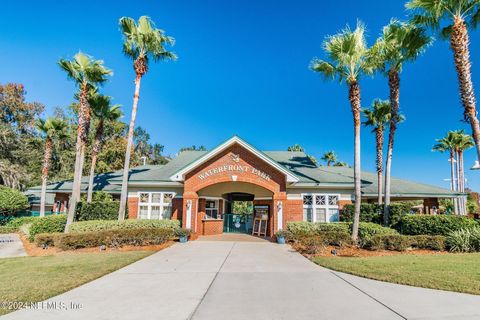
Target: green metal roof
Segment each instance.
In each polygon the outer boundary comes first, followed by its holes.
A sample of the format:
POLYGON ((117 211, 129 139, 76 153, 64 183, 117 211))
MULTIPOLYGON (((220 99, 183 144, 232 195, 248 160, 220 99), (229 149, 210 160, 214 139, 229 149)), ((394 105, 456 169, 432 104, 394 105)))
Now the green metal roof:
MULTIPOLYGON (((263 153, 299 178, 298 184, 306 186, 334 186, 353 187, 353 169, 346 167, 317 167, 304 152, 278 151, 263 151, 263 153)), ((165 165, 150 165, 131 168, 129 182, 138 185, 161 184, 162 182, 169 185, 175 184, 182 185, 177 182, 173 182, 169 179, 173 174, 203 156, 208 151, 184 151, 165 165)), ((391 192, 393 197, 451 197, 460 194, 444 188, 396 178, 392 178, 391 192)), ((94 180, 94 190, 101 190, 112 193, 119 193, 121 188, 122 170, 97 175, 94 180)), ((377 173, 362 172, 362 194, 367 197, 375 197, 377 190, 377 173)), ((47 192, 71 192, 72 180, 67 180, 48 184, 47 192)), ((88 177, 82 177, 82 192, 86 192, 88 185, 88 177)), ((29 191, 40 191, 40 186, 29 188, 29 191)))

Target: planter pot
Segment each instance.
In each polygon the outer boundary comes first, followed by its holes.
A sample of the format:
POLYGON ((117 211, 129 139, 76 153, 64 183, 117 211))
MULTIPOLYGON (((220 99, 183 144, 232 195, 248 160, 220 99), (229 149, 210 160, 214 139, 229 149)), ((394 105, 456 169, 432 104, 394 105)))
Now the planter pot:
POLYGON ((285 244, 285 237, 277 237, 277 243, 280 244, 285 244))
POLYGON ((179 242, 182 243, 186 243, 188 241, 188 237, 186 236, 183 236, 179 237, 179 242))

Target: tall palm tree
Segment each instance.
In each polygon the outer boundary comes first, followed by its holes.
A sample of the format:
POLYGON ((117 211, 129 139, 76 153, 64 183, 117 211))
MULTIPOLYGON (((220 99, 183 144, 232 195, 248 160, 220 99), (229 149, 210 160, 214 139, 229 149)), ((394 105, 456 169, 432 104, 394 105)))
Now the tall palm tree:
MULTIPOLYGON (((471 136, 464 133, 464 130, 458 130, 454 132, 456 136, 456 151, 457 155, 458 177, 457 181, 458 185, 457 189, 461 192, 465 192, 465 181, 464 164, 464 160, 463 155, 465 150, 469 149, 475 146, 471 136)), ((460 215, 467 215, 466 201, 466 197, 460 197, 460 215)))
POLYGON ((388 77, 388 81, 390 94, 391 116, 388 141, 386 165, 385 168, 385 193, 384 216, 385 221, 388 225, 390 206, 391 171, 394 142, 397 125, 400 121, 400 74, 405 63, 415 60, 426 48, 432 42, 432 38, 427 35, 425 29, 393 19, 384 27, 381 35, 372 47, 368 59, 370 64, 388 77))
POLYGON ((88 203, 92 202, 93 186, 97 157, 102 148, 105 122, 116 121, 123 116, 123 115, 120 109, 120 105, 111 105, 111 97, 96 93, 90 97, 88 101, 94 116, 99 120, 96 128, 94 141, 92 149, 90 171, 88 187, 87 198, 88 203))
POLYGON ((464 109, 464 120, 470 123, 477 153, 477 157, 480 162, 480 124, 477 116, 476 101, 471 75, 471 67, 469 47, 469 38, 468 29, 475 29, 480 19, 480 1, 476 0, 410 0, 405 6, 412 11, 413 15, 412 21, 417 24, 426 26, 431 28, 435 31, 440 31, 441 38, 449 39, 451 48, 454 55, 454 59, 459 85, 461 99, 464 109))
POLYGON ((148 70, 148 63, 151 58, 155 61, 162 60, 172 60, 176 59, 176 55, 165 48, 166 45, 174 46, 174 39, 166 35, 164 31, 156 28, 152 20, 146 16, 139 17, 138 23, 133 19, 129 17, 122 17, 119 22, 124 37, 123 50, 124 54, 133 60, 133 67, 136 75, 135 82, 135 90, 133 102, 131 118, 129 127, 122 182, 121 197, 119 209, 119 220, 123 220, 125 216, 125 212, 127 197, 127 191, 128 177, 135 122, 139 97, 141 78, 148 70))
POLYGON ((327 61, 316 59, 312 61, 311 67, 313 71, 318 72, 323 75, 326 79, 337 79, 341 81, 345 80, 349 90, 349 99, 353 116, 354 130, 354 176, 355 204, 354 219, 352 231, 352 240, 356 242, 358 238, 358 232, 361 198, 360 148, 361 102, 361 98, 359 80, 362 74, 369 73, 372 71, 366 62, 366 58, 368 51, 365 35, 365 29, 362 23, 358 22, 355 31, 347 27, 338 34, 328 37, 324 43, 324 50, 327 56, 327 61))
POLYGON ((68 135, 67 131, 68 125, 66 122, 61 119, 57 118, 52 118, 50 117, 45 120, 39 119, 36 124, 37 128, 45 138, 45 144, 44 157, 42 169, 42 184, 41 191, 40 214, 41 217, 45 216, 45 212, 46 192, 50 163, 53 151, 53 144, 55 139, 60 140, 65 139, 68 135))
POLYGON ((327 166, 330 167, 333 162, 334 164, 337 160, 337 157, 334 151, 329 151, 325 153, 324 153, 321 159, 323 161, 327 162, 327 166))
POLYGON ((291 151, 294 152, 292 151, 304 152, 304 148, 300 145, 299 144, 295 144, 293 145, 288 147, 287 151, 291 151))
POLYGON ((364 109, 363 113, 366 119, 363 123, 365 126, 372 127, 372 132, 376 133, 375 134, 376 140, 376 159, 378 191, 378 204, 382 204, 383 187, 383 152, 384 134, 384 130, 385 126, 389 123, 391 115, 391 107, 389 102, 384 100, 377 99, 374 100, 370 109, 364 109))
MULTIPOLYGON (((449 152, 450 171, 451 177, 450 179, 451 183, 451 191, 457 191, 456 182, 457 180, 455 166, 455 151, 457 147, 458 139, 456 135, 453 131, 449 131, 445 137, 435 140, 438 142, 433 146, 432 151, 449 152)), ((457 214, 459 210, 457 198, 454 198, 454 213, 457 214)))
POLYGON ((96 60, 92 57, 80 52, 74 56, 73 60, 61 59, 58 63, 61 69, 65 71, 68 78, 74 81, 78 88, 78 94, 79 105, 75 163, 74 176, 72 188, 72 194, 69 203, 69 209, 65 231, 68 231, 69 225, 73 222, 76 205, 80 197, 80 191, 84 159, 91 117, 91 112, 88 101, 89 94, 90 90, 98 86, 107 81, 107 76, 112 74, 112 71, 105 67, 102 60, 96 60))

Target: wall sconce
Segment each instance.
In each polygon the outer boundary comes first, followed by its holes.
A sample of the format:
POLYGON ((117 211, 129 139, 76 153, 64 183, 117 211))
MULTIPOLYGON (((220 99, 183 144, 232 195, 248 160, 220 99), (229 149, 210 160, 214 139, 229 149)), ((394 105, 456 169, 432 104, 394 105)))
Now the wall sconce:
POLYGON ((186 205, 187 209, 190 209, 192 205, 192 200, 187 200, 186 205))
POLYGON ((277 210, 282 210, 283 206, 283 202, 281 201, 277 201, 277 210))

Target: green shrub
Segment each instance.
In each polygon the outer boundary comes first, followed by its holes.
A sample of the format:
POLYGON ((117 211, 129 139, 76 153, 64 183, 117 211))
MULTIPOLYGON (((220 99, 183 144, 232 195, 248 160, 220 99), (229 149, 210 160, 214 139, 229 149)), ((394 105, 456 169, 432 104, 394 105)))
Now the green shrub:
POLYGON ((29 206, 28 198, 21 192, 15 189, 0 185, 0 214, 7 215, 12 215, 21 210, 27 209, 29 206))
POLYGON ((340 231, 349 232, 349 224, 340 222, 338 223, 316 223, 301 221, 297 221, 293 222, 287 222, 287 230, 291 232, 294 237, 314 235, 318 235, 324 232, 333 231, 340 231))
MULTIPOLYGON (((97 201, 89 203, 85 202, 81 202, 77 203, 75 220, 78 221, 101 220, 118 220, 119 201, 97 201)), ((128 218, 128 212, 126 212, 126 218, 128 218)))
POLYGON ((401 233, 409 235, 440 235, 447 236, 450 232, 468 228, 472 228, 480 225, 474 220, 463 216, 443 215, 407 215, 402 218, 401 223, 401 233))
POLYGON ((315 236, 309 236, 301 237, 298 242, 297 249, 303 253, 308 254, 316 254, 323 250, 325 247, 325 240, 322 236, 318 235, 313 235, 315 236))
POLYGON ((326 231, 321 233, 321 236, 324 240, 324 244, 326 245, 330 245, 342 247, 346 245, 351 245, 352 243, 351 237, 350 233, 343 231, 326 231))
POLYGON ((14 233, 19 230, 18 229, 18 228, 4 226, 0 226, 0 234, 14 233))
POLYGON ((36 235, 34 240, 36 245, 39 247, 46 246, 54 246, 57 239, 62 233, 41 233, 36 235))
POLYGON ((89 232, 105 230, 130 229, 151 228, 167 228, 173 230, 175 230, 180 227, 180 222, 177 220, 150 220, 130 219, 122 221, 104 220, 96 220, 76 222, 72 223, 69 228, 69 233, 89 232))
POLYGON ((36 235, 42 233, 48 233, 63 232, 65 228, 67 216, 63 214, 61 215, 53 215, 44 217, 36 218, 32 223, 29 232, 30 233, 29 238, 30 242, 33 242, 36 235))
POLYGON ((18 229, 20 227, 24 224, 26 224, 33 223, 36 219, 37 221, 38 217, 28 216, 24 217, 15 218, 8 222, 5 226, 9 227, 13 227, 18 229))
POLYGON ((450 232, 447 236, 447 246, 451 252, 470 252, 474 251, 474 247, 472 245, 472 235, 470 229, 461 229, 454 231, 450 232))
POLYGON ((365 243, 371 240, 372 237, 376 235, 395 235, 399 233, 396 230, 389 228, 384 227, 378 224, 370 222, 361 222, 359 225, 358 235, 360 240, 360 244, 365 243))
MULTIPOLYGON (((374 204, 368 203, 362 203, 360 211, 360 222, 371 222, 383 225, 383 205, 374 204)), ((390 206, 390 222, 388 226, 396 228, 399 224, 403 216, 408 214, 411 212, 413 205, 410 203, 392 203, 390 206)), ((344 206, 340 213, 340 221, 345 222, 353 222, 354 209, 354 205, 349 204, 344 206)))
POLYGON ((412 247, 419 249, 423 249, 441 251, 445 250, 446 244, 446 237, 444 236, 438 235, 434 236, 424 235, 417 235, 413 236, 409 236, 411 243, 412 247))
POLYGON ((141 229, 127 229, 105 230, 92 232, 60 234, 55 239, 55 246, 63 250, 69 250, 82 248, 95 247, 103 245, 107 247, 120 247, 126 245, 140 246, 147 245, 155 245, 162 244, 174 237, 174 231, 170 228, 145 228, 141 229))
POLYGON ((470 228, 471 236, 471 245, 473 250, 479 252, 480 252, 480 227, 475 228, 471 229, 470 228))
POLYGON ((376 235, 372 237, 369 241, 364 244, 364 248, 375 250, 385 250, 400 251, 404 251, 411 246, 411 242, 410 237, 403 235, 395 234, 390 235, 376 235))

